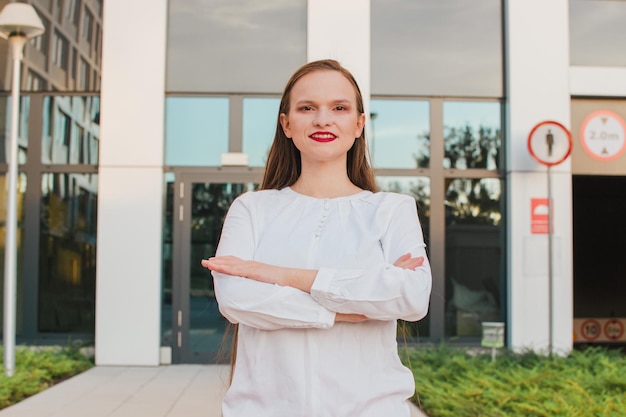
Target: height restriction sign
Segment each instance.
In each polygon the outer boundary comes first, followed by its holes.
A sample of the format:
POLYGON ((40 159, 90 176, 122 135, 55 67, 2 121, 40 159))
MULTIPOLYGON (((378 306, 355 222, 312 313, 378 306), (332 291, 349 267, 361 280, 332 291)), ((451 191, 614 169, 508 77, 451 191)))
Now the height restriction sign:
POLYGON ((572 139, 571 134, 568 129, 561 124, 555 121, 545 121, 536 125, 531 131, 528 138, 528 148, 531 155, 537 162, 547 166, 553 166, 562 163, 570 154, 572 150, 572 139))

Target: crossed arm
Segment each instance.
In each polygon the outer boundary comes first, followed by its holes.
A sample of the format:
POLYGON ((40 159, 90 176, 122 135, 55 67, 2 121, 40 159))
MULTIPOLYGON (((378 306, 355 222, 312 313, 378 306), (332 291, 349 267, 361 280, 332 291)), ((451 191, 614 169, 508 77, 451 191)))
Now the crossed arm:
MULTIPOLYGON (((318 271, 311 269, 287 268, 254 261, 244 260, 234 256, 217 256, 201 261, 203 266, 210 270, 229 275, 242 277, 261 282, 296 288, 307 293, 310 293, 318 271)), ((410 270, 414 270, 424 263, 424 257, 420 256, 416 257, 412 257, 410 253, 403 255, 395 261, 393 265, 400 268, 410 270)), ((367 320, 366 316, 359 314, 347 314, 337 313, 334 321, 357 322, 367 320)))

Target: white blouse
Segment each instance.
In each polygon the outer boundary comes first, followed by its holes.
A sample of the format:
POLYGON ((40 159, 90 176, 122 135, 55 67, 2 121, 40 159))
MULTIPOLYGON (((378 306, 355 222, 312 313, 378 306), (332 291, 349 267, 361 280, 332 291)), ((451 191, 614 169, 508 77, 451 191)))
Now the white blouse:
POLYGON ((232 323, 239 323, 237 359, 232 382, 223 401, 223 417, 407 417, 411 414, 405 400, 414 394, 414 380, 411 371, 403 366, 398 355, 396 336, 397 318, 415 322, 427 314, 431 288, 431 273, 414 199, 403 194, 364 191, 347 197, 320 199, 299 194, 288 187, 281 190, 264 190, 243 194, 232 203, 226 218, 216 255, 229 255, 279 266, 318 270, 310 294, 296 289, 213 272, 216 294, 221 313, 232 323), (414 271, 393 266, 400 256, 409 252, 414 256, 425 256, 425 263, 414 271), (365 314, 370 320, 358 323, 334 322, 336 312, 365 314))

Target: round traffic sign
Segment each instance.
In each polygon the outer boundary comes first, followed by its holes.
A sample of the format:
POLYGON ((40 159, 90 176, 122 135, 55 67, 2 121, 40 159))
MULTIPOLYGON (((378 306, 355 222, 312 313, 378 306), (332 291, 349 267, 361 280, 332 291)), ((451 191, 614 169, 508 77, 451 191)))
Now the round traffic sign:
POLYGON ((618 158, 626 149, 626 122, 616 113, 606 110, 601 110, 590 113, 584 120, 581 126, 580 133, 581 143, 587 154, 596 159, 604 161, 608 161, 618 158))
POLYGON ((624 332, 624 324, 620 321, 615 319, 611 319, 605 323, 604 328, 604 332, 607 338, 611 340, 619 340, 623 336, 624 332))
POLYGON ((562 163, 571 154, 572 148, 572 139, 571 134, 568 129, 561 124, 555 121, 545 121, 536 125, 531 131, 528 138, 528 148, 531 155, 537 162, 547 166, 553 166, 562 163))
POLYGON ((589 319, 584 321, 581 325, 581 336, 587 341, 592 341, 596 339, 600 336, 602 332, 602 328, 599 322, 593 319, 589 319))

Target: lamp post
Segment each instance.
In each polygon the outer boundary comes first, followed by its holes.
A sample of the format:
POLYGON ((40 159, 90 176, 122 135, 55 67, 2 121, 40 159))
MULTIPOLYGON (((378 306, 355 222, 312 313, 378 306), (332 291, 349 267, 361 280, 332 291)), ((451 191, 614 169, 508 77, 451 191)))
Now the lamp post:
POLYGON ((21 64, 24 46, 28 39, 41 35, 45 29, 41 20, 34 9, 30 4, 18 3, 8 3, 0 13, 0 37, 8 39, 11 50, 13 63, 12 84, 10 137, 7 179, 6 219, 5 228, 4 290, 4 325, 3 332, 4 354, 4 366, 6 375, 12 376, 15 369, 16 300, 17 244, 17 192, 18 160, 18 134, 20 103, 20 86, 21 64))

